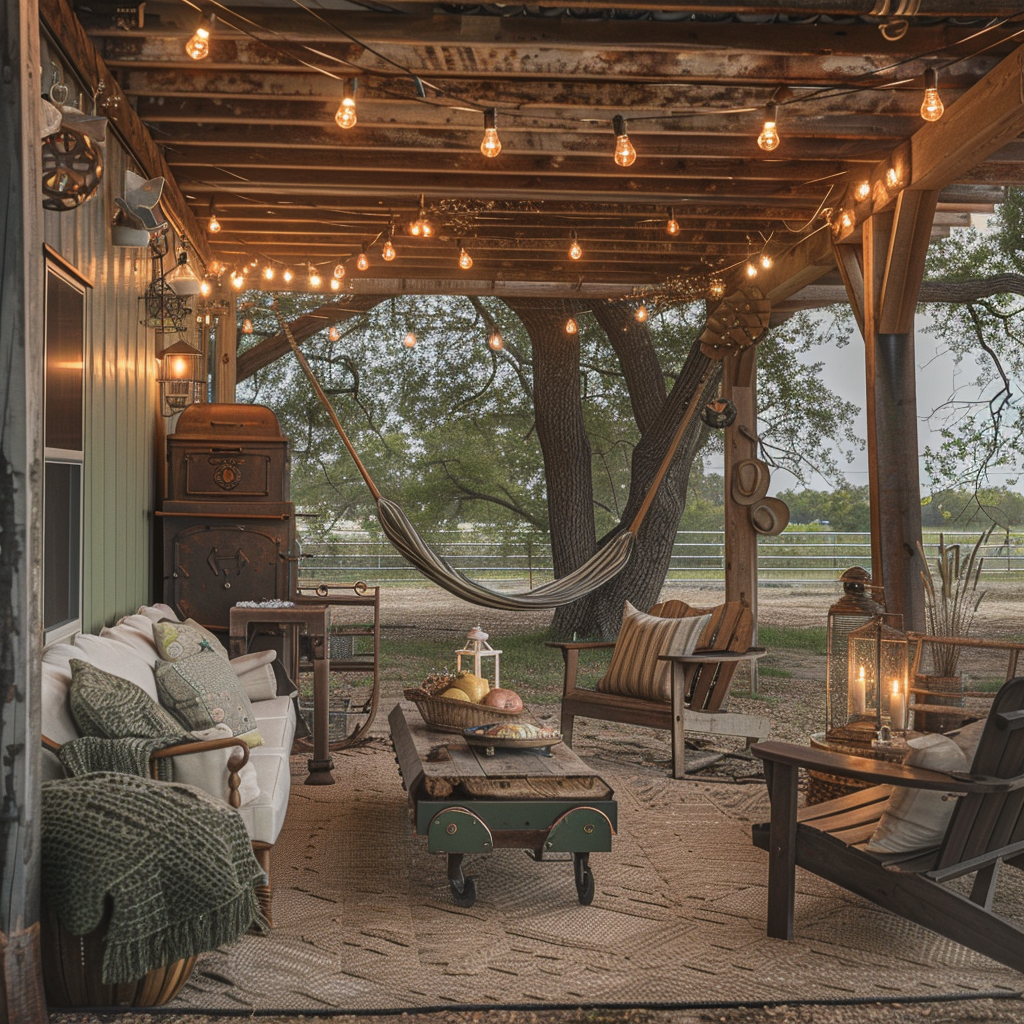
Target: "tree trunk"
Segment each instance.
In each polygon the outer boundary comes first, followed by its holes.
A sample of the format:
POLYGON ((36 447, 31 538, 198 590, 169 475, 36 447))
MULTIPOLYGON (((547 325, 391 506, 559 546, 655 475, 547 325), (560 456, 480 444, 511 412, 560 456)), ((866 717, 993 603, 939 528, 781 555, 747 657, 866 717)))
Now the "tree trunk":
MULTIPOLYGON (((607 333, 622 366, 641 436, 632 456, 630 491, 620 526, 598 542, 594 525, 590 446, 584 430, 579 377, 579 346, 575 337, 564 334, 565 319, 581 306, 570 301, 516 300, 508 302, 530 334, 534 352, 535 409, 547 480, 549 516, 554 570, 559 577, 583 564, 614 533, 629 527, 650 489, 676 429, 709 363, 694 343, 671 392, 665 396, 664 381, 645 325, 636 324, 631 303, 598 304, 593 313, 607 333)), ((637 535, 637 544, 629 563, 617 577, 587 597, 556 610, 552 629, 557 637, 615 638, 620 627, 624 600, 644 610, 658 600, 671 557, 692 463, 704 440, 707 429, 698 417, 690 424, 637 535)), ((704 403, 717 389, 720 373, 715 373, 696 399, 704 403)))

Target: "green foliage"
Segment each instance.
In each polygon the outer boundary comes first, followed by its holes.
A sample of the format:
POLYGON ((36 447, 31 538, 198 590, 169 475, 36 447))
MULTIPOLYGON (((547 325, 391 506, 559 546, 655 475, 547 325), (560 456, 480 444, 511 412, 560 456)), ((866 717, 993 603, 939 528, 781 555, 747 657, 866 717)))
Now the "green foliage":
POLYGON ((962 489, 947 489, 935 492, 922 502, 922 525, 926 527, 965 528, 994 524, 1005 529, 1024 524, 1024 496, 1004 486, 984 488, 975 493, 962 489))
POLYGON ((780 649, 799 650, 823 656, 827 653, 826 627, 824 621, 827 609, 823 607, 823 624, 819 627, 792 627, 761 625, 758 629, 758 643, 771 651, 780 649))
POLYGON ((806 489, 798 492, 791 490, 780 492, 778 496, 790 507, 791 522, 798 524, 820 524, 830 530, 842 532, 867 532, 870 528, 870 513, 868 487, 844 485, 832 491, 818 491, 806 489))

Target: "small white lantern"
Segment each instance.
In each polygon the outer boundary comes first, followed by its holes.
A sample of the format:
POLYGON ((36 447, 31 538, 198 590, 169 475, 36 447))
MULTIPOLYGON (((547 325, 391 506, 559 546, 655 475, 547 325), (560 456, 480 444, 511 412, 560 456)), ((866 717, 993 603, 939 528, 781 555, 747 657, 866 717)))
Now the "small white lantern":
POLYGON ((461 661, 463 656, 472 657, 473 661, 473 674, 483 677, 482 666, 482 658, 493 658, 494 664, 494 671, 493 688, 500 688, 500 660, 501 650, 494 649, 487 642, 489 635, 478 626, 468 632, 466 647, 457 651, 456 671, 462 671, 461 661))

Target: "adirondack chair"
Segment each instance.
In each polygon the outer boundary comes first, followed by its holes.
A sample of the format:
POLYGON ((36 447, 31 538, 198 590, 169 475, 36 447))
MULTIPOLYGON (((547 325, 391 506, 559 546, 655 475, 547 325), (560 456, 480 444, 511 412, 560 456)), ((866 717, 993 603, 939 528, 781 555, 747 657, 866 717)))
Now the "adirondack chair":
POLYGON ((994 699, 970 772, 951 774, 820 751, 778 742, 757 743, 751 751, 764 760, 771 799, 771 821, 753 828, 753 843, 769 852, 767 933, 772 937, 792 939, 794 930, 795 864, 912 921, 1024 973, 1024 930, 991 911, 998 870, 1002 863, 1024 869, 1024 676, 1005 683, 994 699), (873 854, 862 848, 872 835, 895 785, 961 794, 939 848, 900 854, 873 854), (801 766, 880 784, 845 797, 797 810, 797 772, 801 766), (969 898, 944 886, 944 882, 975 873, 969 898))
POLYGON ((648 614, 668 618, 711 614, 692 655, 673 657, 672 701, 642 699, 578 686, 579 651, 615 647, 614 642, 550 642, 546 645, 560 650, 565 664, 561 712, 561 730, 564 742, 572 746, 574 718, 579 716, 669 730, 672 734, 672 774, 675 779, 684 777, 684 731, 743 737, 749 743, 768 737, 771 722, 765 717, 722 711, 737 665, 765 653, 762 648, 750 648, 753 631, 752 611, 739 602, 729 602, 710 609, 695 608, 677 599, 653 605, 648 614))

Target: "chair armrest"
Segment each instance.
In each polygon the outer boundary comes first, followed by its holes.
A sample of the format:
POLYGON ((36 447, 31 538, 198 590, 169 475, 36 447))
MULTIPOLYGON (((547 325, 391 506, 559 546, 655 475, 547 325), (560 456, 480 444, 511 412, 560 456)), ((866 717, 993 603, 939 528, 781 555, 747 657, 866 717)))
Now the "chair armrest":
POLYGON ((689 664, 726 663, 757 659, 767 652, 765 648, 751 648, 746 651, 740 652, 705 650, 699 650, 687 655, 660 655, 659 660, 689 664))
POLYGON ((229 805, 237 809, 241 804, 239 793, 240 780, 239 773, 249 760, 250 752, 247 742, 238 737, 224 737, 217 739, 188 742, 174 745, 153 753, 150 757, 152 774, 156 777, 156 763, 159 759, 232 747, 239 747, 239 752, 229 757, 227 764, 228 773, 229 805))
POLYGON ((878 784, 902 785, 909 788, 964 793, 1010 792, 1024 787, 1024 776, 1008 779, 1001 779, 957 773, 947 773, 826 751, 821 751, 795 744, 772 741, 752 745, 751 754, 767 762, 796 766, 878 784))
POLYGON ((63 745, 43 734, 41 736, 41 741, 44 748, 55 754, 60 750, 63 745))
POLYGON ((615 646, 615 641, 587 642, 562 642, 546 641, 544 645, 561 650, 564 666, 563 689, 563 699, 577 689, 576 685, 579 665, 579 654, 580 650, 601 649, 609 649, 615 646))
POLYGON ((567 642, 545 641, 545 646, 562 650, 562 651, 607 648, 611 648, 615 646, 615 641, 591 642, 567 642))

